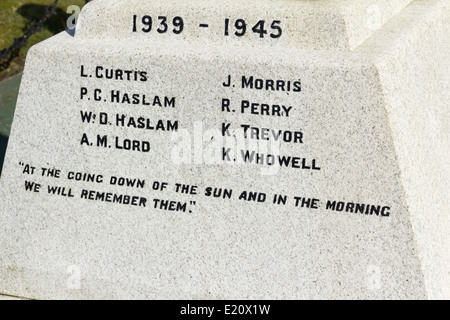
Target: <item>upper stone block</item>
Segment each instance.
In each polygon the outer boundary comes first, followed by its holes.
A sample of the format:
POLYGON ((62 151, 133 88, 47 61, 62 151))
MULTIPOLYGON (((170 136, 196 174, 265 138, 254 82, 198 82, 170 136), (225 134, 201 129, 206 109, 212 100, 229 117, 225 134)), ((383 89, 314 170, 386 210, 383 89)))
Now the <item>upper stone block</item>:
POLYGON ((153 1, 131 0, 97 0, 86 5, 79 18, 76 36, 87 39, 108 39, 135 38, 140 41, 180 41, 199 44, 219 44, 256 47, 278 47, 311 50, 331 50, 348 51, 357 47, 401 10, 409 4, 412 0, 252 0, 230 0, 224 1, 202 0, 175 0, 153 1))

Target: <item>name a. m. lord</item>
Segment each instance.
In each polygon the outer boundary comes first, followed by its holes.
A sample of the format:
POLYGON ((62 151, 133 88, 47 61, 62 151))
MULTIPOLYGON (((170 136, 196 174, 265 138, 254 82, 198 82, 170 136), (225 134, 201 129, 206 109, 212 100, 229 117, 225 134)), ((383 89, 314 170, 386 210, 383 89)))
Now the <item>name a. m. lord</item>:
MULTIPOLYGON (((96 135, 96 147, 110 148, 114 147, 114 148, 119 150, 134 151, 146 153, 150 152, 151 148, 150 142, 148 141, 133 140, 129 139, 124 139, 117 137, 114 138, 114 144, 112 145, 108 144, 108 135, 96 135)), ((94 144, 85 132, 81 139, 81 145, 90 146, 94 146, 94 144)))

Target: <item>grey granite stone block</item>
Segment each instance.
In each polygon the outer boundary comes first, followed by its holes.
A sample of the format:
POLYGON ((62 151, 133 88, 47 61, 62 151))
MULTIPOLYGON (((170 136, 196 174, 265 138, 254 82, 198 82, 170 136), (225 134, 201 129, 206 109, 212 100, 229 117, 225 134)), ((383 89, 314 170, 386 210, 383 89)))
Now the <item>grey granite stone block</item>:
POLYGON ((450 15, 448 1, 261 1, 107 1, 95 0, 83 9, 75 34, 64 32, 33 47, 28 55, 0 184, 1 226, 0 292, 29 298, 52 299, 450 299, 449 133, 450 15))

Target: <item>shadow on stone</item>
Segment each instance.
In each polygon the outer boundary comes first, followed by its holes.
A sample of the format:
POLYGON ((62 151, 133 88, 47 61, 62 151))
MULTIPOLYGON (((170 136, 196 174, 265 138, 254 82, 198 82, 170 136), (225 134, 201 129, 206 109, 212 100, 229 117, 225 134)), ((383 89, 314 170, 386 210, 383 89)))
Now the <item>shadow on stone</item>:
POLYGON ((8 140, 8 137, 4 136, 5 135, 0 134, 0 175, 1 177, 3 165, 4 161, 4 157, 5 157, 8 140))

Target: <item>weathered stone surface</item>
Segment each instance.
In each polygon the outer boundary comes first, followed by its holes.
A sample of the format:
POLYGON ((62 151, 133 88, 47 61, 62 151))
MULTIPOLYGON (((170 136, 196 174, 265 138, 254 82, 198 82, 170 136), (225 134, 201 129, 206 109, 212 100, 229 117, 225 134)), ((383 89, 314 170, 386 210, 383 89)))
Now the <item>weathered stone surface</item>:
POLYGON ((254 1, 221 3, 192 1, 141 2, 96 0, 84 8, 75 37, 65 32, 33 47, 28 55, 0 186, 1 237, 0 292, 33 298, 283 299, 347 298, 408 299, 450 298, 449 183, 449 118, 449 9, 445 1, 401 1, 394 4, 384 1, 254 1), (365 28, 361 20, 370 5, 377 5, 383 13, 379 30, 365 28), (236 21, 240 15, 248 25, 243 37, 224 34, 225 19, 236 21), (133 15, 137 15, 136 31, 142 30, 142 16, 152 15, 152 30, 147 34, 133 31, 133 15), (263 18, 268 33, 261 37, 251 29, 263 18), (167 33, 157 33, 159 23, 168 20, 167 33), (278 34, 277 26, 283 27, 281 37, 269 37, 278 34), (223 190, 219 197, 213 197, 215 188, 223 190), (255 193, 255 199, 248 199, 249 192, 255 193))
MULTIPOLYGON (((97 1, 83 14, 77 34, 82 38, 99 39, 125 39, 130 37, 129 22, 129 17, 136 13, 136 8, 149 14, 155 12, 159 13, 152 18, 156 19, 160 12, 164 16, 174 17, 179 16, 186 17, 186 27, 190 27, 189 31, 177 36, 169 33, 163 37, 158 37, 158 34, 143 34, 145 40, 156 36, 158 41, 194 43, 196 45, 227 44, 225 45, 276 47, 283 49, 290 47, 311 50, 350 50, 354 49, 402 9, 409 4, 412 0, 324 0, 317 1, 255 0, 244 1, 234 0, 223 2, 208 0, 191 0, 187 1, 171 0, 166 1, 114 0, 106 1, 97 1), (224 19, 226 18, 242 19, 251 24, 263 19, 267 21, 282 20, 284 27, 283 36, 276 41, 259 40, 249 37, 223 37, 224 29, 224 19), (207 22, 209 28, 197 28, 198 24, 207 22)), ((230 35, 235 31, 230 24, 230 35)))

